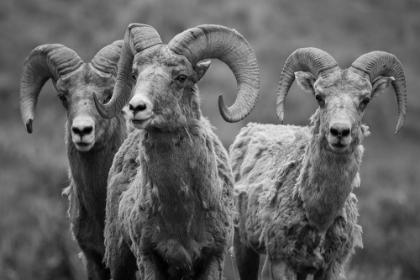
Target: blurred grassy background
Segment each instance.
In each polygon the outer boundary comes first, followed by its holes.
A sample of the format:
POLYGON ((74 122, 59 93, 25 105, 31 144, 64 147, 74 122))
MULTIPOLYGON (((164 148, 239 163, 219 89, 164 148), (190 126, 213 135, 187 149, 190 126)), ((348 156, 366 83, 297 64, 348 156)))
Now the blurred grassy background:
MULTIPOLYGON (((210 118, 227 149, 241 127, 250 121, 278 123, 274 105, 278 80, 285 58, 296 49, 309 46, 321 48, 331 54, 343 68, 347 68, 359 56, 373 50, 383 50, 395 54, 403 64, 406 74, 409 94, 408 117, 405 127, 398 135, 393 135, 397 119, 396 99, 392 90, 369 104, 364 120, 371 128, 372 136, 365 140, 366 152, 361 172, 362 186, 356 190, 360 207, 360 222, 363 227, 364 250, 358 249, 347 270, 347 279, 420 279, 420 143, 420 96, 417 92, 420 84, 420 0, 355 0, 351 1, 325 0, 312 1, 246 0, 148 0, 142 1, 120 0, 113 1, 27 0, 2 0, 0 12, 0 177, 0 279, 83 279, 85 274, 81 261, 77 256, 78 248, 69 233, 69 224, 66 216, 67 200, 61 197, 61 190, 67 186, 67 163, 64 140, 65 113, 50 82, 46 84, 41 94, 32 136, 26 133, 19 117, 19 79, 23 61, 33 48, 44 43, 60 43, 75 50, 84 61, 89 61, 101 47, 123 37, 127 24, 140 21, 154 26, 166 43, 177 34, 188 28, 205 23, 221 24, 238 30, 250 43, 256 52, 261 72, 261 97, 255 109, 248 118, 237 124, 224 123, 217 110, 217 96, 222 92, 228 102, 234 102, 236 85, 233 76, 226 66, 216 60, 200 85, 203 113, 210 118)), ((285 123, 305 125, 316 107, 316 101, 293 85, 289 95, 285 115, 285 123)), ((234 279, 229 258, 226 268, 226 279, 234 279)))

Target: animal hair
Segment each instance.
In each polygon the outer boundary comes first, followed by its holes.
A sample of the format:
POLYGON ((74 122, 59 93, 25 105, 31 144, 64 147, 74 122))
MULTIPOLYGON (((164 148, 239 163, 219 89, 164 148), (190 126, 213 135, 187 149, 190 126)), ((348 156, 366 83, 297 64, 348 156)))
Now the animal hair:
MULTIPOLYGON (((367 126, 362 125, 354 133, 355 140, 352 144, 351 151, 344 156, 326 151, 320 118, 319 109, 311 118, 311 125, 307 127, 250 123, 241 131, 230 148, 230 159, 235 180, 236 202, 238 215, 236 221, 235 246, 246 246, 250 250, 259 254, 267 254, 267 262, 284 262, 295 271, 314 273, 321 270, 333 271, 333 275, 343 275, 343 265, 357 246, 362 247, 361 228, 357 223, 357 200, 352 190, 360 185, 359 170, 364 149, 359 143, 369 134, 367 126)), ((234 248, 238 251, 242 249, 234 248)))
POLYGON ((173 124, 175 128, 160 130, 134 130, 128 137, 116 155, 109 174, 107 202, 107 214, 105 231, 106 259, 109 268, 118 268, 131 250, 136 258, 141 273, 146 280, 154 274, 150 271, 144 271, 144 257, 142 252, 148 250, 157 252, 151 256, 156 263, 162 265, 160 277, 167 279, 195 279, 207 274, 209 264, 217 263, 217 267, 211 271, 218 271, 218 275, 211 275, 218 280, 222 274, 224 257, 229 247, 233 229, 233 180, 226 150, 213 131, 209 121, 201 115, 197 87, 193 86, 191 90, 185 89, 183 96, 188 97, 189 101, 183 100, 180 109, 187 118, 180 118, 182 124, 173 120, 165 122, 173 124))

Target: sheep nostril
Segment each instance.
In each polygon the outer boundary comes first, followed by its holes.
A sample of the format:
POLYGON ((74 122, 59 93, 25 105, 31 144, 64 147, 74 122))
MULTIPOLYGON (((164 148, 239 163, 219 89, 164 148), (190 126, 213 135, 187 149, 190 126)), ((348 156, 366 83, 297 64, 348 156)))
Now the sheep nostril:
POLYGON ((90 134, 93 130, 93 127, 91 126, 87 126, 89 127, 84 127, 86 128, 82 129, 81 134, 84 135, 90 134))
POLYGON ((338 136, 339 135, 339 131, 333 127, 330 128, 330 133, 334 136, 338 136))
POLYGON ((136 108, 136 110, 141 111, 145 110, 146 108, 146 104, 142 103, 143 104, 139 104, 136 108))
POLYGON ((133 105, 129 104, 129 110, 133 111, 134 114, 137 114, 135 113, 140 112, 146 110, 147 106, 145 105, 147 104, 142 102, 138 104, 134 107, 133 105))
POLYGON ((346 128, 348 129, 344 129, 341 133, 342 136, 345 137, 349 135, 350 133, 350 129, 346 128))
POLYGON ((72 132, 80 136, 81 137, 85 135, 89 134, 93 131, 93 127, 92 126, 89 126, 81 128, 75 127, 72 128, 72 132))
POLYGON ((351 132, 350 125, 346 123, 335 123, 331 125, 330 129, 330 133, 332 136, 339 137, 345 137, 349 136, 351 132))
POLYGON ((76 127, 73 127, 72 129, 73 133, 78 134, 80 134, 81 131, 76 127))

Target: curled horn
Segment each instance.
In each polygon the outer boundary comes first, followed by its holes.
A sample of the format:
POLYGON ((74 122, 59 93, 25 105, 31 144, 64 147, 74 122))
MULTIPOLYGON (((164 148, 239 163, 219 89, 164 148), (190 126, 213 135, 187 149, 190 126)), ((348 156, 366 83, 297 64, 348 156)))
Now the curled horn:
POLYGON ((327 70, 338 68, 338 65, 334 58, 326 52, 316 48, 302 48, 293 52, 286 60, 285 65, 281 74, 278 88, 276 110, 281 123, 283 124, 285 99, 289 90, 295 79, 294 73, 298 71, 308 71, 317 79, 319 74, 326 73, 327 70))
POLYGON ((133 83, 131 77, 132 65, 135 54, 136 54, 148 48, 162 43, 160 37, 155 29, 149 25, 133 23, 128 26, 125 36, 120 58, 118 64, 118 71, 116 83, 111 100, 106 104, 102 104, 97 98, 95 93, 94 95, 94 99, 96 107, 101 116, 108 119, 113 118, 123 107, 127 102, 130 96, 133 83))
POLYGON ((383 76, 394 77, 395 80, 392 83, 397 99, 399 115, 398 121, 395 134, 396 132, 397 134, 404 124, 406 116, 407 99, 406 82, 401 62, 392 54, 380 51, 375 51, 368 53, 361 56, 353 63, 349 70, 362 75, 367 74, 372 82, 379 76, 383 76))
POLYGON ((72 50, 60 44, 47 44, 36 47, 25 60, 20 82, 20 108, 22 120, 28 133, 32 133, 32 123, 33 121, 38 97, 41 90, 46 81, 51 78, 55 83, 59 78, 61 76, 71 73, 79 68, 83 63, 80 57, 72 50))
POLYGON ((227 64, 232 71, 236 79, 238 87, 237 96, 234 104, 230 107, 226 107, 222 95, 219 96, 219 111, 226 122, 236 122, 241 120, 247 116, 252 110, 259 96, 259 71, 256 57, 251 47, 241 34, 234 30, 226 27, 215 25, 201 25, 194 28, 189 29, 177 35, 170 41, 168 45, 171 50, 177 54, 186 56, 191 63, 193 65, 202 60, 211 58, 218 59, 227 64))
POLYGON ((120 57, 121 51, 123 44, 123 40, 118 40, 106 46, 99 51, 94 57, 91 62, 91 65, 96 69, 102 72, 112 74, 115 78, 118 72, 117 65, 120 57))

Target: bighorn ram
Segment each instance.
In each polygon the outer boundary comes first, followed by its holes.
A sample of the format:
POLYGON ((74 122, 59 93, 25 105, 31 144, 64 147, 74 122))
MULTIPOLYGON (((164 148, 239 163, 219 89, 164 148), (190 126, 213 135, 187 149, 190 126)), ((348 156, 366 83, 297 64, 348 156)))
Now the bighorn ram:
POLYGON ((123 41, 117 41, 105 47, 97 53, 90 63, 84 63, 74 51, 62 45, 56 44, 41 45, 34 49, 25 61, 20 84, 21 108, 21 116, 28 132, 32 133, 32 123, 34 118, 35 108, 40 91, 47 80, 51 79, 61 101, 67 112, 66 137, 70 185, 65 191, 69 196, 69 215, 72 232, 80 247, 85 257, 87 271, 89 279, 109 279, 110 274, 103 261, 105 251, 103 230, 104 230, 107 177, 114 155, 126 137, 126 123, 120 111, 113 120, 103 120, 94 106, 93 93, 97 94, 102 103, 110 99, 116 78, 118 62, 123 41))
POLYGON ((229 122, 236 122, 246 117, 254 107, 259 93, 259 72, 255 55, 246 40, 236 31, 222 26, 204 25, 181 32, 166 45, 162 43, 158 33, 150 26, 139 24, 130 24, 127 30, 119 64, 118 76, 113 96, 108 104, 96 103, 99 112, 105 117, 112 117, 126 102, 130 95, 130 85, 126 82, 132 74, 137 81, 129 105, 129 118, 136 130, 130 134, 116 155, 109 174, 105 234, 106 260, 114 280, 129 278, 125 272, 133 270, 126 267, 125 261, 131 254, 135 255, 142 279, 221 279, 224 258, 233 234, 233 179, 227 153, 206 119, 201 115, 198 90, 196 84, 204 75, 210 66, 210 62, 201 60, 216 58, 227 64, 235 75, 238 85, 238 96, 231 108, 226 107, 221 96, 219 100, 219 109, 224 119, 229 122))
POLYGON ((384 93, 392 82, 397 97, 399 113, 397 133, 404 124, 406 109, 406 89, 404 73, 401 64, 395 56, 385 52, 375 51, 359 57, 349 69, 342 70, 331 56, 323 51, 313 48, 303 48, 292 53, 287 60, 280 78, 277 103, 277 113, 282 122, 285 98, 295 78, 302 89, 313 94, 318 102, 319 107, 311 119, 311 127, 251 124, 242 129, 230 149, 230 159, 238 193, 237 201, 238 225, 235 229, 234 252, 241 279, 257 279, 259 259, 259 254, 266 254, 271 273, 273 279, 306 279, 307 274, 315 274, 314 279, 344 279, 344 265, 356 246, 362 246, 361 228, 357 223, 357 200, 352 190, 360 185, 359 170, 363 152, 362 140, 369 134, 367 127, 360 122, 370 99, 384 93))

